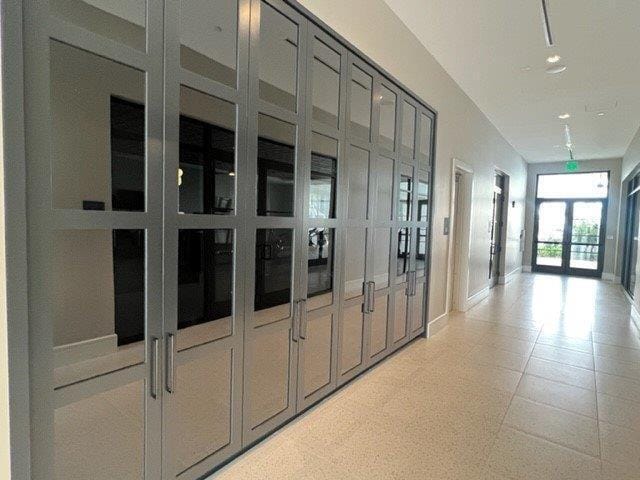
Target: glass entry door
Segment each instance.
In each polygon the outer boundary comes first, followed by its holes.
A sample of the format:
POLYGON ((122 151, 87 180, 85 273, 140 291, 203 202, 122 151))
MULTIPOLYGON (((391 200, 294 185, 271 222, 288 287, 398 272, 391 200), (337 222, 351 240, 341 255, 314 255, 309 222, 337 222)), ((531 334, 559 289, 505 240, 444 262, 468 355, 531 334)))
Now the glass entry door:
POLYGON ((589 276, 601 276, 602 272, 604 253, 604 224, 605 200, 564 200, 560 201, 538 201, 536 212, 535 238, 533 256, 534 271, 589 276))

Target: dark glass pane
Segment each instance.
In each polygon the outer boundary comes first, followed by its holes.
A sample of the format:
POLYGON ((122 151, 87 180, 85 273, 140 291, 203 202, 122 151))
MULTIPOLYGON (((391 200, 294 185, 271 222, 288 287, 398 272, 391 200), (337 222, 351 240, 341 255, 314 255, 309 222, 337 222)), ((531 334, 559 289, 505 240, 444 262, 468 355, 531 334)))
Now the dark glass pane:
POLYGON ((233 230, 227 229, 195 230, 184 229, 179 231, 178 264, 178 328, 182 329, 231 316, 233 311, 233 278, 234 234, 233 230))
POLYGON ((113 230, 113 262, 115 309, 115 330, 119 346, 143 340, 144 336, 145 300, 144 296, 145 288, 145 237, 144 230, 113 230))
POLYGON ((57 280, 51 285, 53 338, 55 366, 54 383, 58 387, 85 380, 144 361, 145 305, 145 231, 140 229, 133 230, 121 229, 97 229, 93 230, 58 230, 53 233, 51 276, 57 280))
MULTIPOLYGON (((112 209, 122 211, 145 211, 145 108, 141 105, 111 96, 111 175, 112 209)), ((87 209, 86 202, 83 208, 87 209)))
POLYGON ((352 67, 350 97, 350 125, 352 134, 368 141, 370 140, 371 114, 372 92, 372 77, 354 65, 352 67))
POLYGON ((428 203, 429 199, 429 186, 428 182, 424 180, 420 180, 418 184, 418 222, 428 222, 429 207, 428 203))
POLYGON ((334 248, 333 229, 325 228, 310 228, 308 232, 308 282, 307 297, 312 297, 332 292, 333 288, 333 273, 334 263, 333 256, 334 248))
POLYGON ((400 182, 399 202, 398 209, 398 219, 402 221, 407 221, 411 220, 413 182, 412 175, 408 172, 406 168, 402 168, 406 172, 402 172, 400 182))
POLYGON ((228 215, 234 213, 235 193, 235 134, 236 112, 235 105, 186 87, 181 87, 180 146, 180 162, 178 174, 179 196, 179 212, 184 213, 228 215))
POLYGON ((293 243, 293 233, 291 229, 257 229, 256 234, 255 295, 254 310, 257 311, 289 303, 291 294, 293 243))
POLYGON ((52 203, 54 208, 94 210, 118 210, 145 211, 145 173, 146 169, 145 114, 145 73, 135 69, 77 48, 52 40, 50 44, 50 79, 51 165, 52 203))
POLYGON ((411 241, 410 232, 410 228, 402 228, 398 230, 397 266, 397 275, 401 276, 409 270, 411 241))
POLYGON ((338 128, 339 101, 340 95, 340 55, 322 42, 316 39, 314 43, 313 84, 313 119, 317 121, 333 127, 338 128))
POLYGON ((193 72, 232 87, 236 87, 238 0, 213 0, 203 1, 181 0, 180 5, 180 62, 182 67, 193 72))
POLYGON ((297 68, 298 46, 298 26, 288 18, 265 2, 261 2, 260 27, 259 64, 259 94, 261 99, 292 111, 296 111, 297 99, 297 68))
POLYGON ((296 134, 296 127, 280 120, 264 115, 259 115, 259 121, 257 195, 257 214, 263 216, 293 216, 294 212, 295 162, 296 152, 295 148, 296 134))
POLYGON ((337 185, 337 165, 338 143, 336 140, 313 132, 312 140, 311 177, 309 199, 309 218, 335 218, 336 187, 337 185))

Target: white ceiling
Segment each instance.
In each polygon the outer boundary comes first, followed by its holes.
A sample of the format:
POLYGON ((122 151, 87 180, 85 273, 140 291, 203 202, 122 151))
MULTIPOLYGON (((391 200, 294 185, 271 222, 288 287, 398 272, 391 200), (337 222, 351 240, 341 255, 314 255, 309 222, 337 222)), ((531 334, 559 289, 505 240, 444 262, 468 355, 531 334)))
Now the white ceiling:
POLYGON ((568 153, 564 146, 564 123, 570 124, 575 159, 611 158, 623 156, 633 136, 640 126, 640 0, 549 0, 551 25, 556 47, 547 48, 543 31, 540 0, 384 0, 487 116, 503 135, 529 163, 567 160, 568 153), (546 58, 554 53, 560 55, 568 68, 563 74, 551 75, 546 73, 546 58), (572 114, 569 120, 558 120, 558 115, 566 112, 572 114), (599 110, 605 110, 605 116, 596 116, 599 110), (524 66, 531 66, 530 71, 522 71, 524 66))

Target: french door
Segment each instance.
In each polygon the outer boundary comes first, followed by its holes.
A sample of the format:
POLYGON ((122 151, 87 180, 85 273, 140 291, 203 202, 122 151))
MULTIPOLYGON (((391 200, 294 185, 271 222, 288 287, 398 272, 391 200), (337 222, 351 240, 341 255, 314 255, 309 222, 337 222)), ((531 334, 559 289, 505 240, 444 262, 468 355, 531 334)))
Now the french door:
POLYGON ((603 267, 605 231, 606 200, 582 200, 568 199, 566 200, 538 200, 536 206, 533 253, 533 270, 539 272, 601 277, 603 267))

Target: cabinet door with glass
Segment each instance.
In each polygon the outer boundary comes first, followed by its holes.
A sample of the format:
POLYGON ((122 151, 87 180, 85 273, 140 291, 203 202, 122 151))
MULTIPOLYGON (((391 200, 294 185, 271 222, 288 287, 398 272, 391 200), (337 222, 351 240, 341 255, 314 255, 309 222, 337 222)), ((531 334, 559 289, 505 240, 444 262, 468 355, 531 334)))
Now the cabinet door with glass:
POLYGON ((25 2, 24 13, 30 34, 25 36, 26 116, 31 119, 27 128, 29 301, 32 439, 30 445, 32 479, 159 479, 161 474, 162 356, 162 152, 153 146, 162 136, 162 118, 151 113, 162 110, 163 94, 162 1, 137 0, 122 9, 107 2, 69 1, 25 2))
POLYGON ((297 404, 299 412, 335 389, 337 376, 337 357, 340 286, 342 272, 339 267, 342 249, 340 222, 343 211, 344 197, 339 190, 345 176, 345 164, 342 151, 346 128, 346 94, 348 61, 346 50, 317 27, 310 25, 308 35, 309 54, 307 60, 307 91, 311 93, 306 98, 307 124, 310 135, 304 165, 305 176, 304 189, 304 236, 299 257, 303 294, 296 309, 299 321, 297 404))
POLYGON ((246 205, 241 199, 249 181, 245 167, 247 136, 243 120, 247 107, 248 17, 242 13, 248 9, 249 0, 216 0, 208 3, 183 0, 166 5, 165 19, 173 28, 166 28, 166 101, 164 275, 165 366, 164 377, 164 479, 192 479, 201 477, 241 448, 244 298, 244 261, 251 249, 244 241, 246 205), (225 25, 221 32, 212 25, 225 25))
POLYGON ((245 192, 247 233, 244 240, 249 246, 246 257, 245 280, 246 289, 245 304, 243 420, 243 445, 248 445, 284 422, 296 412, 299 317, 297 309, 304 294, 301 284, 300 256, 308 235, 303 229, 303 189, 306 181, 304 163, 306 125, 304 119, 306 91, 305 72, 306 58, 301 54, 307 50, 307 24, 301 16, 284 2, 279 0, 267 1, 253 0, 251 6, 251 66, 249 84, 249 138, 246 163, 248 184, 245 192))

